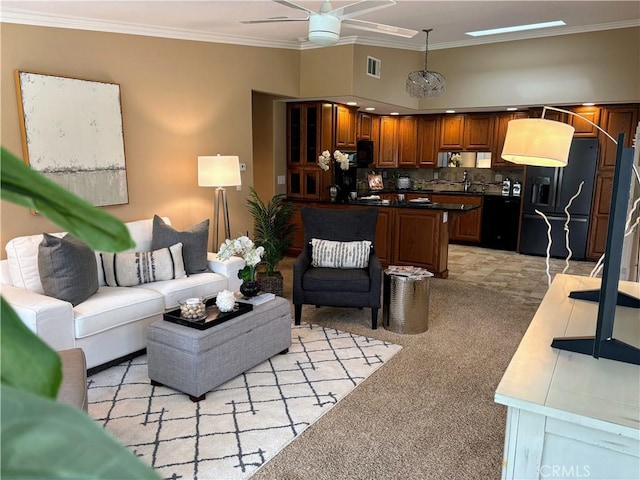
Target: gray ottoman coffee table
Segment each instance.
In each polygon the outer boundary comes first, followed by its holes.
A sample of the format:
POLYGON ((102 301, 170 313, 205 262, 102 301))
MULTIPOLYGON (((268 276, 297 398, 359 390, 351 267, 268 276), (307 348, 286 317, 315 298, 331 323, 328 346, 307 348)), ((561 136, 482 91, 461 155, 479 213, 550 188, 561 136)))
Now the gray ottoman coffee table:
POLYGON ((152 384, 167 386, 188 394, 192 402, 204 400, 207 392, 279 353, 286 353, 291 344, 291 309, 288 301, 280 296, 274 299, 253 307, 253 310, 205 330, 201 330, 159 319, 150 324, 147 333, 148 374, 152 384))

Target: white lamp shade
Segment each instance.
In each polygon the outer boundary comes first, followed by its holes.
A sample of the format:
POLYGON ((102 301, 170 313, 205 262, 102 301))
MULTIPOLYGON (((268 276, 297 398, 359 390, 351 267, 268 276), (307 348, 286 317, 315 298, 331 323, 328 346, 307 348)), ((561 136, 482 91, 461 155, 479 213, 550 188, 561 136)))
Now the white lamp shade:
POLYGON ((213 187, 238 186, 241 185, 241 178, 239 160, 239 156, 224 156, 218 155, 214 156, 198 156, 198 186, 213 187))
POLYGON ((565 167, 568 162, 568 156, 575 128, 565 123, 539 118, 541 119, 518 119, 509 121, 502 153, 502 158, 513 163, 538 166, 565 167))

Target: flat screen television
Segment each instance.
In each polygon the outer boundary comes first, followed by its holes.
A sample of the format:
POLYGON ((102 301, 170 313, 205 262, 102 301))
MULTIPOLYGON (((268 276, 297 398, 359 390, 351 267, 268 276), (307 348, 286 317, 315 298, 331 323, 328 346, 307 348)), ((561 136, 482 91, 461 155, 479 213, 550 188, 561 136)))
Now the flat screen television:
POLYGON ((624 134, 619 134, 617 141, 616 161, 614 172, 611 206, 608 224, 601 288, 597 290, 575 291, 570 293, 570 298, 599 302, 595 336, 554 338, 551 345, 553 347, 578 353, 589 354, 596 358, 605 358, 640 365, 640 349, 612 337, 616 309, 617 305, 634 308, 640 308, 640 299, 618 291, 626 218, 633 164, 633 148, 624 148, 624 134))

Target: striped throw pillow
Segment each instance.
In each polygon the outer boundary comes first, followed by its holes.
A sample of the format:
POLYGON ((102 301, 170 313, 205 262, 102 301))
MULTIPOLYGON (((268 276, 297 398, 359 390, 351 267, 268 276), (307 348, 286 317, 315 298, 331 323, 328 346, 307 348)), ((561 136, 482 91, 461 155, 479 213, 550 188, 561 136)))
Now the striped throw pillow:
POLYGON ((340 242, 311 238, 312 254, 312 266, 317 267, 340 268, 364 268, 368 267, 370 253, 372 242, 367 240, 347 242, 340 242))
POLYGON ((147 252, 133 252, 115 253, 101 252, 101 257, 105 278, 105 283, 109 286, 133 286, 152 282, 186 277, 186 273, 182 253, 182 243, 178 243, 169 247, 147 252))

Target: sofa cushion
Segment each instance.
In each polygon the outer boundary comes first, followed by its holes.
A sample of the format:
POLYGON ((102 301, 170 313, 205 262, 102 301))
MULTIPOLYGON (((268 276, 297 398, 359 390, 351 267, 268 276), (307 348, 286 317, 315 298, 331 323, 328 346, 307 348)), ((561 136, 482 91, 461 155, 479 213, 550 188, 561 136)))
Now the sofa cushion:
POLYGON ((222 275, 211 272, 206 272, 174 280, 160 281, 138 286, 137 288, 153 289, 163 295, 166 310, 170 310, 178 308, 178 302, 185 299, 195 297, 211 298, 221 291, 228 288, 227 283, 227 279, 222 275))
POLYGON ((170 225, 164 222, 159 216, 155 215, 153 221, 153 225, 152 242, 151 247, 153 250, 167 247, 179 242, 183 243, 183 257, 187 274, 204 273, 208 269, 207 254, 209 223, 208 219, 184 231, 177 231, 170 225))
POLYGON ((116 253, 102 252, 101 255, 106 284, 110 286, 131 286, 158 281, 179 278, 186 276, 182 254, 182 244, 178 243, 167 248, 163 248, 149 252, 134 252, 116 253))
POLYGON ((38 251, 38 262, 39 274, 45 295, 51 296, 68 302, 75 306, 84 301, 98 290, 98 275, 94 251, 84 242, 68 234, 61 238, 44 233, 38 251))
MULTIPOLYGON (((38 263, 38 249, 43 237, 42 233, 34 235, 13 238, 7 243, 5 248, 9 265, 9 269, 13 286, 26 289, 37 293, 44 294, 44 290, 40 278, 38 263)), ((65 236, 65 232, 50 234, 57 237, 65 236)))
MULTIPOLYGON (((85 301, 74 308, 75 323, 74 321, 76 339, 84 338, 156 315, 162 314, 164 310, 164 300, 161 294, 153 290, 141 288, 121 287, 107 287, 99 287, 98 292, 85 301)), ((100 341, 98 336, 96 341, 100 341)))
POLYGON ((311 238, 312 254, 312 266, 316 267, 337 268, 367 268, 371 249, 371 242, 367 240, 346 242, 331 241, 311 238))

